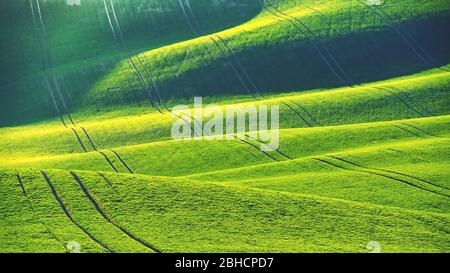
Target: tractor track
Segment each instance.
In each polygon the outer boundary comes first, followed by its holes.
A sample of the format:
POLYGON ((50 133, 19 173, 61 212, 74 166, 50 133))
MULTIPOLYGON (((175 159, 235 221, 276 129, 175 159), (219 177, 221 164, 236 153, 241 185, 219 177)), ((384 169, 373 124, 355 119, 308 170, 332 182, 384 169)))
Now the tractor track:
POLYGON ((392 127, 399 129, 411 135, 413 135, 420 138, 425 138, 425 137, 414 132, 405 128, 401 127, 397 125, 392 125, 392 127))
POLYGON ((234 136, 235 139, 245 144, 249 145, 254 148, 261 152, 262 153, 266 156, 270 158, 275 161, 279 162, 280 160, 277 159, 265 151, 263 151, 257 146, 250 142, 240 138, 236 136, 234 136))
MULTIPOLYGON (((193 33, 198 36, 207 36, 215 45, 226 59, 229 64, 232 68, 234 72, 241 84, 250 96, 255 100, 259 100, 254 94, 254 93, 264 99, 264 97, 254 81, 252 80, 247 71, 232 48, 228 45, 227 41, 217 34, 207 35, 198 22, 194 13, 190 5, 189 0, 185 0, 183 5, 183 0, 179 0, 180 5, 182 9, 184 15, 190 26, 193 33), (226 49, 232 57, 231 59, 228 53, 227 55, 226 49), (252 93, 250 86, 255 90, 252 93), (225 49, 223 49, 219 42, 223 45, 225 49), (191 20, 188 14, 190 14, 192 21, 191 20), (234 61, 236 64, 233 63, 233 59, 234 61)), ((292 107, 286 104, 288 103, 283 103, 291 110, 296 114, 310 127, 312 127, 310 123, 303 118, 299 112, 292 107)), ((316 122, 319 124, 321 123, 302 107, 295 103, 291 102, 302 109, 316 122)))
MULTIPOLYGON (((196 132, 195 136, 201 137, 203 136, 203 131, 201 128, 201 133, 202 133, 200 136, 197 131, 199 131, 194 128, 198 127, 203 128, 203 124, 194 117, 189 114, 185 113, 187 112, 182 112, 180 113, 190 118, 194 123, 194 125, 192 129, 193 129, 195 133, 196 132), (196 123, 197 125, 197 126, 195 125, 196 123)), ((192 127, 192 123, 190 122, 189 123, 192 127)))
POLYGON ((318 53, 320 57, 338 80, 343 83, 347 86, 352 87, 359 84, 352 80, 339 64, 334 57, 324 45, 321 46, 313 41, 319 37, 307 26, 297 18, 286 14, 278 9, 270 0, 267 0, 269 7, 266 6, 264 1, 260 0, 263 6, 268 12, 284 21, 288 22, 304 35, 304 36, 308 38, 308 41, 318 53), (304 30, 294 22, 296 22, 301 25, 305 30, 304 30), (270 10, 271 7, 274 11, 270 10), (329 59, 325 56, 328 55, 329 59))
POLYGON ((305 119, 301 113, 297 110, 292 107, 292 106, 285 102, 281 102, 282 104, 286 106, 296 114, 308 127, 313 127, 313 125, 305 119))
POLYGON ((81 127, 81 128, 88 140, 90 144, 94 151, 98 151, 96 146, 90 136, 87 131, 84 127, 81 127))
MULTIPOLYGON (((61 121, 65 128, 69 128, 64 120, 64 118, 55 96, 55 92, 52 87, 50 81, 48 77, 48 70, 51 63, 50 57, 48 51, 48 46, 46 42, 47 37, 45 26, 40 9, 39 0, 34 1, 36 2, 41 28, 41 33, 39 33, 39 27, 36 21, 36 17, 32 0, 30 0, 30 4, 34 23, 38 34, 41 47, 42 47, 43 54, 42 60, 45 72, 45 82, 51 98, 61 120, 61 121)), ((54 75, 53 75, 52 79, 57 93, 65 111, 69 118, 72 125, 76 127, 66 103, 60 89, 58 84, 54 75)), ((118 172, 107 155, 102 152, 98 151, 98 150, 92 139, 84 127, 81 127, 89 142, 93 149, 101 154, 105 159, 110 166, 117 172, 118 172)), ((70 128, 84 152, 88 152, 86 148, 78 134, 74 128, 70 128)), ((110 18, 108 13, 109 20, 110 18)), ((106 11, 107 9, 105 5, 106 11)))
POLYGON ((129 166, 121 157, 115 150, 111 149, 110 151, 116 156, 123 165, 129 172, 130 174, 134 174, 133 170, 129 167, 129 166))
POLYGON ((61 89, 59 85, 55 75, 53 71, 51 72, 51 76, 54 88, 51 87, 51 83, 49 79, 49 70, 52 66, 52 62, 51 57, 49 50, 48 40, 48 36, 41 11, 40 3, 39 0, 36 0, 35 3, 39 19, 36 18, 34 6, 32 0, 30 0, 30 6, 36 32, 39 42, 41 57, 44 73, 44 80, 52 101, 57 112, 60 117, 62 124, 67 128, 67 124, 64 120, 62 111, 58 104, 55 94, 55 89, 60 102, 64 108, 65 112, 73 126, 77 127, 76 126, 73 120, 68 107, 62 94, 61 89))
POLYGON ((245 134, 246 137, 264 145, 272 149, 279 154, 284 157, 288 159, 289 160, 293 160, 293 158, 288 155, 277 148, 274 147, 258 139, 253 137, 248 134, 245 134))
POLYGON ((96 173, 111 187, 117 194, 117 191, 110 181, 110 180, 106 178, 106 176, 99 172, 96 173))
POLYGON ((416 107, 420 110, 421 113, 426 113, 426 116, 435 116, 437 115, 431 112, 425 107, 421 105, 418 103, 405 92, 394 87, 390 87, 393 91, 390 90, 386 88, 385 87, 386 91, 387 91, 394 95, 396 95, 400 97, 403 96, 403 100, 413 108, 416 107), (395 91, 397 92, 392 92, 395 91))
MULTIPOLYGON (((391 26, 395 31, 401 39, 413 52, 420 60, 424 64, 431 67, 431 68, 435 68, 445 72, 449 72, 449 70, 442 68, 440 64, 436 62, 412 35, 408 34, 408 35, 413 41, 411 42, 402 32, 395 24, 399 24, 398 20, 397 20, 390 15, 381 8, 375 5, 373 6, 368 5, 366 2, 359 0, 355 0, 363 5, 382 20, 385 23, 391 23, 391 26), (414 42, 418 48, 413 45, 414 42)), ((408 33, 406 30, 405 28, 405 33, 408 33)))
MULTIPOLYGON (((257 99, 250 89, 248 84, 244 80, 244 72, 240 72, 237 66, 233 62, 229 55, 225 52, 227 51, 221 47, 218 40, 217 40, 211 35, 207 35, 201 27, 197 20, 195 15, 192 10, 188 1, 179 0, 179 3, 182 10, 183 14, 187 21, 190 27, 192 32, 198 37, 205 36, 212 41, 215 46, 219 49, 222 55, 227 61, 231 67, 235 75, 248 94, 254 99, 257 100, 257 99)), ((226 48, 225 43, 224 46, 226 48)))
POLYGON ((308 111, 305 107, 294 101, 289 101, 301 109, 310 117, 313 122, 317 124, 317 126, 323 127, 323 124, 320 122, 319 122, 317 118, 308 111))
POLYGON ((99 214, 108 222, 117 228, 128 237, 133 240, 139 243, 152 251, 156 253, 161 253, 161 251, 160 251, 150 244, 137 237, 118 224, 109 217, 99 205, 93 197, 89 192, 81 180, 74 172, 70 172, 71 175, 80 187, 85 195, 89 200, 99 214))
MULTIPOLYGON (((166 111, 170 112, 170 110, 162 99, 161 94, 158 88, 157 87, 152 75, 149 70, 147 66, 144 64, 138 54, 136 57, 138 61, 144 69, 144 71, 147 77, 147 79, 150 83, 154 91, 155 91, 160 104, 163 106, 166 111)), ((143 54, 144 56, 145 58, 145 54, 143 54)))
MULTIPOLYGON (((126 45, 122 30, 114 7, 113 1, 109 0, 111 12, 108 8, 107 1, 103 0, 104 7, 107 20, 114 38, 118 44, 120 48, 126 52, 129 52, 127 45, 126 45), (117 33, 114 27, 113 20, 117 28, 117 33), (112 18, 110 13, 110 12, 112 13, 112 18)), ((163 114, 161 110, 156 104, 149 90, 150 89, 147 85, 139 69, 135 63, 130 55, 128 54, 127 59, 138 80, 145 91, 152 107, 156 109, 159 113, 163 114)))
POLYGON ((407 126, 414 130, 419 131, 429 136, 434 137, 440 138, 440 136, 438 136, 423 129, 408 123, 401 123, 402 125, 407 126))
POLYGON ((316 158, 312 158, 313 160, 318 161, 331 166, 344 170, 352 172, 366 173, 381 177, 386 178, 390 180, 396 181, 401 183, 421 190, 448 198, 450 195, 448 195, 432 190, 422 187, 408 181, 394 177, 389 175, 383 174, 378 173, 370 169, 364 169, 364 168, 361 170, 357 169, 353 169, 341 166, 332 162, 330 162, 324 159, 316 158))
MULTIPOLYGON (((290 18, 294 20, 300 24, 309 32, 310 32, 313 38, 319 37, 310 29, 303 23, 297 18, 286 14, 281 11, 274 6, 271 0, 267 0, 269 5, 277 12, 282 15, 286 17, 290 18)), ((333 56, 329 51, 325 45, 324 49, 343 74, 345 78, 353 84, 346 84, 350 87, 354 87, 351 85, 361 86, 361 84, 350 77, 340 66, 336 61, 333 56)), ((417 113, 421 116, 425 117, 426 115, 421 112, 413 107, 404 99, 398 94, 395 94, 400 101, 408 108, 417 113)), ((287 19, 280 16, 270 10, 264 5, 264 1, 260 0, 264 8, 272 14, 282 19, 288 21, 298 29, 306 36, 309 37, 304 31, 294 24, 292 24, 292 20, 287 19)), ((405 94, 403 95, 418 107, 432 115, 434 115, 427 110, 418 104, 408 96, 405 94)), ((395 93, 386 88, 378 87, 374 88, 382 90, 389 92, 391 95, 395 93)), ((316 48, 318 45, 311 40, 311 43, 315 44, 316 48)), ((305 5, 308 9, 314 10, 314 9, 305 5)), ((360 0, 358 2, 362 3, 360 0)), ((319 13, 323 15, 320 11, 319 13)), ((364 5, 368 5, 364 3, 364 5)))
MULTIPOLYGON (((109 10, 107 5, 106 0, 104 1, 105 12, 112 32, 115 39, 123 49, 128 50, 124 40, 123 33, 121 29, 115 9, 112 0, 109 0, 112 13, 113 13, 113 17, 116 24, 119 32, 119 37, 114 28, 109 10)), ((150 91, 149 92, 150 87, 146 84, 143 76, 136 64, 134 62, 131 56, 128 56, 129 63, 142 86, 145 90, 148 98, 152 107, 156 109, 161 115, 164 112, 159 108, 154 100, 152 95, 150 91)), ((138 56, 137 57, 138 61, 144 69, 149 81, 151 82, 152 87, 157 94, 159 101, 167 111, 173 114, 182 120, 191 127, 191 131, 195 134, 195 130, 192 128, 192 124, 183 118, 173 113, 162 100, 160 91, 153 79, 149 70, 148 69, 138 56)))
POLYGON ((371 170, 375 170, 390 173, 395 174, 409 178, 411 178, 432 186, 440 188, 444 190, 450 190, 450 189, 436 184, 432 182, 419 178, 415 176, 399 172, 395 171, 386 170, 386 169, 377 168, 373 168, 365 167, 356 163, 334 156, 330 156, 330 157, 342 162, 364 169, 371 170))
POLYGON ((96 151, 101 155, 102 155, 110 167, 117 173, 119 173, 118 169, 114 166, 112 162, 109 158, 105 153, 101 151, 96 151))
MULTIPOLYGON (((386 92, 391 95, 394 96, 407 108, 418 114, 419 116, 424 117, 428 117, 420 111, 415 108, 409 103, 398 93, 400 91, 396 90, 398 92, 394 92, 388 88, 376 86, 372 88, 386 92)), ((417 103, 415 104, 419 107, 417 108, 421 108, 417 103)))
POLYGON ((36 211, 30 199, 23 183, 22 178, 17 170, 15 170, 17 179, 21 188, 22 192, 25 197, 30 208, 34 216, 40 224, 44 226, 45 229, 50 235, 52 237, 63 246, 63 248, 67 250, 67 248, 63 241, 60 240, 50 229, 39 217, 36 217, 36 211))
POLYGON ((50 179, 47 174, 43 171, 41 171, 41 173, 43 177, 46 181, 51 190, 52 193, 57 202, 64 212, 67 218, 77 227, 86 235, 93 241, 110 253, 114 253, 113 252, 110 248, 100 241, 95 237, 88 231, 74 220, 72 216, 62 201, 57 192, 50 179))
MULTIPOLYGON (((232 48, 231 48, 226 40, 217 34, 209 35, 208 34, 208 38, 213 41, 215 45, 219 48, 224 56, 229 59, 228 54, 223 50, 222 50, 218 41, 220 41, 226 49, 230 52, 233 59, 250 85, 252 86, 256 94, 257 95, 262 98, 265 98, 261 91, 256 84, 249 75, 247 71, 232 48), (219 40, 215 40, 214 38, 215 37, 219 40)), ((200 31, 200 34, 205 35, 205 31, 201 28, 191 7, 188 0, 184 0, 191 15, 195 23, 200 31)), ((287 101, 297 106, 304 111, 317 123, 320 124, 309 112, 298 104, 291 101, 287 101)), ((288 107, 298 115, 298 111, 289 106, 288 107)), ((258 101, 258 98, 254 97, 253 93, 249 91, 251 96, 258 101)), ((300 114, 301 119, 307 123, 300 114)), ((231 60, 230 61, 230 65, 233 67, 231 60)), ((195 30, 195 33, 199 34, 195 30)), ((244 82, 244 88, 246 85, 244 82)))
POLYGON ((81 140, 81 139, 78 134, 74 128, 71 128, 71 129, 75 135, 77 140, 84 152, 87 152, 86 148, 81 140))
POLYGON ((39 55, 41 60, 42 67, 44 71, 43 81, 46 86, 48 92, 50 96, 51 101, 52 101, 56 111, 63 125, 63 126, 67 128, 67 124, 65 122, 61 111, 56 100, 54 92, 52 87, 48 78, 48 67, 50 62, 48 54, 48 50, 46 40, 45 42, 45 37, 41 37, 45 34, 45 27, 40 10, 39 1, 35 1, 33 5, 33 0, 29 0, 31 12, 37 38, 39 45, 39 55), (36 4, 39 12, 39 16, 40 20, 39 21, 41 26, 39 28, 39 25, 34 6, 36 4))

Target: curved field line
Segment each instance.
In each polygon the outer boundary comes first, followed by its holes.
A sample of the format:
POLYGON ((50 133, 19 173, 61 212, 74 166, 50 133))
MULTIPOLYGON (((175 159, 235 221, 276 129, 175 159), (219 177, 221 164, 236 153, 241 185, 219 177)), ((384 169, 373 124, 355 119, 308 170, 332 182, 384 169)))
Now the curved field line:
MULTIPOLYGON (((30 0, 30 5, 35 26, 37 34, 39 37, 39 43, 41 48, 42 60, 43 67, 45 76, 45 81, 52 100, 57 111, 64 126, 67 127, 63 117, 62 112, 59 107, 55 97, 53 89, 50 84, 48 73, 49 66, 53 66, 51 64, 52 62, 48 44, 48 34, 44 23, 39 0, 35 1, 41 27, 41 31, 39 31, 39 27, 37 25, 34 7, 32 0, 30 0)), ((61 102, 73 126, 76 126, 71 116, 71 115, 56 79, 53 71, 51 76, 54 86, 60 102, 61 102)))
POLYGON ((313 127, 313 125, 305 119, 301 113, 297 110, 295 109, 287 103, 285 102, 281 102, 282 104, 286 106, 291 110, 298 116, 299 116, 302 121, 309 127, 313 127))
POLYGON ((262 153, 266 156, 270 158, 275 161, 279 162, 280 160, 277 159, 268 153, 264 151, 263 151, 257 146, 253 144, 252 143, 240 138, 236 136, 234 136, 234 138, 245 144, 249 145, 254 148, 261 152, 262 153))
POLYGON ((312 159, 318 161, 319 161, 328 165, 344 170, 354 172, 359 172, 371 174, 373 175, 382 177, 399 182, 424 191, 438 195, 446 197, 450 197, 450 195, 448 195, 432 190, 422 187, 408 181, 394 177, 385 174, 381 174, 370 170, 371 169, 365 169, 363 168, 362 170, 343 167, 328 161, 324 159, 314 158, 312 159))
POLYGON ((93 141, 87 132, 84 127, 81 127, 82 130, 86 136, 92 147, 96 152, 97 150, 97 148, 93 141))
POLYGON ((410 105, 414 105, 421 110, 425 112, 430 116, 435 116, 437 115, 428 110, 425 106, 421 105, 412 98, 406 93, 405 93, 397 88, 393 87, 390 87, 390 89, 395 90, 397 95, 401 96, 402 94, 406 102, 408 100, 410 105))
POLYGON ((108 181, 110 180, 106 178, 106 176, 99 172, 96 173, 111 187, 117 194, 117 191, 110 181, 108 181))
POLYGON ((435 184, 435 183, 419 178, 415 176, 399 172, 395 171, 388 170, 379 168, 374 168, 366 167, 356 163, 348 161, 348 160, 334 156, 330 156, 330 157, 345 163, 361 168, 371 170, 375 170, 390 173, 395 174, 406 177, 414 179, 430 185, 436 187, 446 190, 450 190, 449 188, 435 184))
POLYGON ((279 154, 284 157, 288 159, 289 160, 293 160, 293 158, 292 158, 277 148, 274 147, 256 138, 249 136, 251 135, 245 134, 245 136, 266 146, 272 149, 279 154))
MULTIPOLYGON (((26 190, 19 172, 16 171, 16 176, 21 188, 22 192, 26 199, 34 216, 36 216, 36 211, 30 199, 26 190)), ((63 248, 67 250, 66 245, 66 244, 59 239, 50 229, 39 217, 36 217, 38 222, 43 225, 46 230, 50 235, 52 237, 61 244, 62 244, 63 248)))
POLYGON ((114 154, 129 172, 129 173, 133 174, 134 173, 133 171, 128 165, 121 157, 117 152, 112 149, 110 151, 114 154))
POLYGON ((150 244, 135 236, 128 231, 124 228, 113 221, 103 210, 98 204, 89 192, 83 183, 80 179, 74 172, 70 172, 71 175, 80 187, 85 195, 86 196, 97 211, 106 221, 110 223, 117 228, 128 237, 137 242, 156 253, 161 253, 161 251, 160 251, 150 244))
MULTIPOLYGON (((161 103, 166 110, 166 111, 171 112, 165 103, 162 99, 161 94, 158 87, 157 87, 155 82, 148 68, 142 61, 139 56, 140 55, 136 55, 136 57, 141 65, 144 69, 144 71, 147 76, 149 82, 150 82, 153 89, 156 92, 160 105, 161 103)), ((143 52, 143 56, 145 57, 146 56, 143 52)))
MULTIPOLYGON (((124 51, 128 52, 128 50, 124 38, 115 10, 113 2, 109 0, 111 11, 113 14, 113 18, 118 28, 119 36, 117 34, 113 24, 106 0, 103 0, 104 8, 107 19, 114 38, 119 45, 124 51)), ((128 55, 127 59, 132 69, 146 93, 152 107, 162 114, 162 112, 159 108, 155 103, 147 85, 145 82, 143 77, 138 68, 132 59, 132 56, 128 55)))
POLYGON ((297 106, 305 112, 317 125, 322 127, 324 125, 320 122, 319 122, 317 118, 313 115, 304 107, 298 103, 297 103, 293 101, 289 101, 292 103, 297 106))
POLYGON ((118 173, 119 172, 115 166, 114 166, 112 162, 105 153, 101 151, 97 151, 99 154, 103 156, 109 165, 114 171, 118 173))
POLYGON ((74 128, 71 128, 71 129, 75 135, 77 139, 77 140, 84 152, 88 152, 87 151, 84 145, 79 136, 74 128))
POLYGON ((372 88, 379 90, 384 91, 395 97, 407 108, 415 112, 421 116, 422 117, 427 117, 427 115, 423 114, 423 113, 416 109, 405 100, 403 99, 396 89, 392 88, 393 89, 397 91, 397 92, 393 92, 393 91, 385 87, 380 87, 376 86, 372 88))
POLYGON ((184 15, 193 33, 198 36, 207 36, 220 51, 222 55, 227 61, 231 67, 235 75, 248 94, 254 99, 257 99, 251 91, 247 84, 245 82, 242 75, 240 73, 230 57, 213 36, 207 35, 201 27, 196 19, 195 15, 192 10, 188 1, 186 2, 179 0, 180 5, 184 15), (198 27, 198 31, 194 25, 194 24, 198 27), (192 18, 188 15, 190 14, 192 18))
MULTIPOLYGON (((213 42, 227 60, 241 84, 245 88, 247 92, 253 99, 258 100, 251 91, 247 84, 243 78, 244 76, 255 91, 260 97, 264 98, 259 89, 251 78, 234 51, 222 37, 217 34, 210 35, 206 35, 204 30, 202 28, 197 20, 195 15, 190 5, 189 0, 185 0, 186 8, 183 3, 183 0, 179 0, 180 5, 182 9, 183 13, 191 28, 194 33, 198 36, 205 35, 213 42), (221 46, 218 41, 220 41, 223 45, 231 54, 238 67, 234 65, 232 60, 226 52, 221 46), (188 13, 191 15, 193 22, 191 22, 188 13), (238 72, 240 67, 241 72, 242 73, 238 72), (218 40, 214 39, 215 36, 218 40), (197 28, 193 25, 195 24, 197 28)), ((292 111, 301 117, 302 120, 310 127, 312 127, 310 123, 303 118, 300 113, 291 107, 286 104, 292 111)))
MULTIPOLYGON (((398 25, 404 30, 404 33, 411 39, 413 43, 415 43, 418 48, 431 63, 436 63, 434 64, 438 66, 441 67, 444 66, 441 64, 428 53, 421 44, 417 41, 409 30, 402 25, 398 25)), ((376 10, 377 9, 389 18, 392 22, 397 23, 398 23, 398 20, 394 18, 389 14, 381 7, 379 6, 375 6, 376 10)))
POLYGON ((41 173, 50 188, 53 195, 64 212, 67 218, 77 227, 93 241, 110 253, 114 252, 103 243, 97 239, 90 233, 73 219, 73 218, 62 201, 53 185, 50 180, 47 174, 43 171, 41 171, 41 173))
MULTIPOLYGON (((358 2, 366 7, 366 8, 370 10, 376 15, 384 22, 388 21, 392 27, 398 35, 406 44, 413 52, 424 64, 440 70, 443 71, 448 72, 448 70, 442 68, 438 66, 437 66, 428 60, 427 59, 427 53, 423 54, 426 56, 423 56, 417 49, 397 27, 395 24, 396 20, 392 18, 385 12, 376 6, 371 6, 366 3, 366 2, 359 0, 355 0, 358 2), (377 10, 381 12, 381 13, 377 12, 377 10)), ((423 51, 423 49, 418 42, 414 39, 419 46, 419 50, 421 47, 423 51)))
POLYGON ((355 85, 359 85, 354 81, 352 80, 342 68, 326 47, 322 45, 325 50, 327 54, 331 59, 331 62, 327 59, 323 52, 321 48, 318 44, 314 42, 314 38, 318 36, 313 32, 302 22, 296 18, 292 16, 286 14, 281 11, 274 6, 270 0, 268 0, 268 3, 271 8, 275 10, 275 12, 270 9, 264 5, 264 7, 268 12, 277 17, 289 23, 302 33, 305 37, 310 38, 308 41, 314 48, 318 52, 319 56, 325 63, 337 79, 346 85, 352 88, 355 85), (337 72, 332 63, 337 67, 345 78, 349 79, 349 82, 345 79, 337 72), (307 30, 305 31, 294 22, 298 22, 301 25, 307 30), (312 39, 307 33, 307 32, 311 33, 312 39), (355 84, 350 83, 352 82, 355 84))
POLYGON ((421 138, 427 138, 423 136, 416 133, 405 128, 403 128, 397 125, 392 125, 392 127, 394 127, 403 131, 407 133, 415 136, 421 138))
POLYGON ((425 134, 433 137, 437 137, 440 138, 440 136, 438 136, 423 129, 408 123, 401 123, 402 125, 407 126, 413 129, 421 132, 425 134))

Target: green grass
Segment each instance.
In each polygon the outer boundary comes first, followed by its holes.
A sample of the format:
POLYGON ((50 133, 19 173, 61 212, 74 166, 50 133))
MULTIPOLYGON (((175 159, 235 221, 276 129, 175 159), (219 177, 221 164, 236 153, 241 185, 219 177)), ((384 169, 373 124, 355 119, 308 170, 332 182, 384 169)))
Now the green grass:
POLYGON ((35 33, 28 0, 0 4, 0 15, 14 14, 14 24, 0 19, 1 58, 0 95, 0 252, 69 252, 68 242, 78 242, 84 252, 366 252, 369 241, 379 241, 383 252, 449 252, 450 188, 450 88, 448 43, 443 37, 449 16, 448 1, 388 1, 380 7, 388 14, 396 18, 396 22, 382 20, 357 0, 332 1, 266 0, 266 10, 256 1, 193 1, 192 10, 206 36, 193 34, 177 0, 113 1, 127 45, 122 47, 113 39, 102 1, 85 0, 80 7, 69 7, 58 1, 40 1, 46 33, 35 33), (280 148, 266 153, 252 146, 264 145, 257 141, 212 140, 208 137, 174 141, 170 134, 175 118, 168 112, 160 113, 150 106, 146 94, 129 63, 128 56, 134 61, 158 106, 193 105, 192 96, 204 96, 204 105, 215 104, 223 110, 227 106, 280 106, 280 148), (336 78, 317 53, 316 46, 329 51, 343 69, 358 85, 349 86, 336 78), (417 41, 441 66, 424 64, 395 29, 417 41), (43 81, 48 75, 66 126, 63 126, 43 81), (233 51, 224 56, 209 37, 219 35, 233 51), (244 76, 254 99, 239 81, 229 63, 229 59, 242 77, 246 72, 257 88, 244 76), (282 12, 295 18, 290 21, 275 16, 267 10, 272 2, 282 12), (315 33, 305 36, 292 23, 299 20, 315 33), (45 50, 50 53, 45 71, 40 60, 45 50), (152 87, 150 73, 158 89, 152 87))
MULTIPOLYGON (((191 252, 228 251, 292 252, 303 251, 325 251, 364 252, 367 242, 371 240, 380 240, 386 251, 445 251, 448 245, 445 241, 447 215, 371 205, 308 195, 255 190, 240 187, 220 186, 178 179, 106 174, 112 186, 105 183, 98 174, 87 172, 78 172, 80 177, 105 212, 112 218, 138 236, 152 242, 154 246, 163 251, 191 252)), ((78 208, 74 214, 81 223, 86 223, 86 227, 106 225, 95 220, 97 216, 91 208, 78 209, 88 205, 88 199, 75 190, 77 184, 68 177, 67 172, 51 171, 51 179, 58 183, 59 192, 70 208, 78 208), (86 222, 82 219, 93 219, 86 222)), ((57 203, 43 180, 39 179, 36 171, 26 171, 25 176, 36 177, 30 192, 37 191, 31 198, 35 203, 42 203, 45 208, 57 207, 57 203)), ((109 239, 110 246, 117 252, 121 248, 114 248, 113 234, 103 229, 94 229, 93 233, 100 238, 109 239)), ((6 184, 13 183, 14 174, 7 174, 6 184)), ((73 228, 68 222, 63 227, 61 221, 56 222, 63 229, 73 228)), ((76 232, 65 230, 64 235, 76 237, 76 232)), ((82 245, 91 246, 85 237, 82 245)), ((61 209, 54 212, 61 214, 61 209)))

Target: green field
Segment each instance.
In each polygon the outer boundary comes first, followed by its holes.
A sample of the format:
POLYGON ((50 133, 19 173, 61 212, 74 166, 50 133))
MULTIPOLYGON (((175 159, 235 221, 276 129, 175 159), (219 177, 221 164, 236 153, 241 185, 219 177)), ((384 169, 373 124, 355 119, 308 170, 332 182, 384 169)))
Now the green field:
MULTIPOLYGON (((450 0, 382 0, 379 5, 367 0, 81 0, 80 5, 70 6, 63 0, 14 0, 0 3, 0 194, 0 253, 19 252, 71 252, 73 241, 86 252, 369 252, 371 242, 379 244, 382 252, 450 252, 450 55, 449 46, 450 0), (262 137, 265 131, 228 132, 221 141, 222 133, 179 140, 171 138, 171 129, 177 118, 170 109, 181 104, 193 106, 194 97, 202 97, 204 107, 210 104, 223 111, 229 106, 242 107, 279 106, 280 143, 278 148, 263 152, 260 147, 271 147, 262 137)), ((192 128, 201 125, 191 110, 182 119, 192 128)), ((220 117, 215 120, 226 124, 229 119, 220 117)))

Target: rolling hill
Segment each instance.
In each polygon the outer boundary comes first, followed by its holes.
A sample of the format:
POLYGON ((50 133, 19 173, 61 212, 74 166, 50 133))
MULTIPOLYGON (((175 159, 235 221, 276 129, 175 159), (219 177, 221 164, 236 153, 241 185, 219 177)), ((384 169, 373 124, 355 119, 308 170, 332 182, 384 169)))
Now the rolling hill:
MULTIPOLYGON (((382 1, 380 6, 363 0, 312 1, 288 0, 81 0, 80 5, 70 6, 63 1, 18 0, 0 4, 1 73, 0 78, 0 190, 0 252, 71 252, 73 241, 87 252, 368 252, 368 242, 379 242, 383 252, 449 252, 450 190, 450 60, 448 26, 450 15, 449 0, 382 1), (259 149, 271 145, 261 138, 262 131, 228 132, 228 139, 216 140, 217 135, 196 135, 191 139, 172 139, 171 128, 178 118, 171 109, 180 104, 191 106, 198 96, 203 97, 203 105, 214 104, 216 109, 279 106, 280 146, 269 151, 259 149)), ((200 124, 191 110, 181 118, 192 128, 200 124)), ((228 118, 219 119, 226 125, 228 118)))

